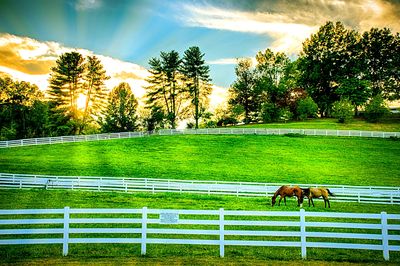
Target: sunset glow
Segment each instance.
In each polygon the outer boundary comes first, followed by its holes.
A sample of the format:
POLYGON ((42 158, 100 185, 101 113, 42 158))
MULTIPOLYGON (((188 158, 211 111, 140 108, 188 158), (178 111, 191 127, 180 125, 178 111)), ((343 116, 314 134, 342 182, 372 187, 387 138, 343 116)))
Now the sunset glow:
POLYGON ((77 108, 80 110, 84 110, 86 106, 86 104, 87 96, 84 94, 79 94, 78 98, 77 99, 77 108))
MULTIPOLYGON (((9 75, 18 80, 24 80, 35 84, 43 91, 47 90, 50 71, 58 57, 65 52, 77 51, 84 56, 95 55, 100 59, 110 79, 106 81, 106 86, 109 91, 121 82, 128 82, 138 100, 145 96, 146 79, 149 75, 147 62, 153 57, 157 57, 161 51, 177 50, 181 55, 189 46, 199 46, 205 54, 205 58, 210 67, 210 74, 215 92, 211 95, 225 95, 228 88, 235 79, 234 68, 238 58, 254 58, 255 53, 269 48, 275 51, 285 52, 292 58, 296 58, 302 48, 302 43, 323 24, 327 21, 342 21, 348 27, 356 29, 360 32, 368 30, 372 27, 387 27, 397 33, 400 29, 400 5, 397 1, 385 0, 324 1, 320 0, 276 1, 269 0, 251 1, 223 1, 207 0, 199 2, 178 0, 164 1, 61 0, 57 1, 46 0, 25 1, 3 0, 0 12, 0 71, 9 75)), ((218 102, 219 97, 210 100, 213 104, 218 102)))

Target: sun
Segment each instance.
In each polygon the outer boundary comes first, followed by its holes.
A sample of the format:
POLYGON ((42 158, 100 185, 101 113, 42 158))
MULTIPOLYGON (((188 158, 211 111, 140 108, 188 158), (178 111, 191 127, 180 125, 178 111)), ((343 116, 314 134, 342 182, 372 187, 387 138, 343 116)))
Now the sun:
POLYGON ((84 110, 86 106, 86 100, 87 98, 85 94, 79 94, 79 96, 78 96, 76 104, 77 104, 77 108, 81 110, 84 110))

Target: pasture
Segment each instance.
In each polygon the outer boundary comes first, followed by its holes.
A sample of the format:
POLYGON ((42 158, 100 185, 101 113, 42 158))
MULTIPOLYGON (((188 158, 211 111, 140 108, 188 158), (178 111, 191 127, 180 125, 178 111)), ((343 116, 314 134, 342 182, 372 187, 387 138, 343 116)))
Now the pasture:
POLYGON ((366 119, 356 118, 352 120, 347 123, 338 123, 337 119, 331 118, 323 118, 309 119, 305 121, 292 121, 285 123, 279 122, 275 123, 261 124, 252 124, 239 126, 239 127, 260 128, 282 128, 305 129, 319 129, 342 130, 356 130, 377 131, 400 132, 400 116, 392 114, 378 123, 370 123, 365 120, 366 119))
POLYGON ((185 136, 159 136, 98 142, 74 143, 13 148, 0 150, 0 168, 2 172, 15 173, 61 175, 100 176, 159 178, 199 180, 237 181, 287 183, 306 183, 383 186, 400 186, 400 168, 397 164, 400 160, 400 142, 390 139, 383 139, 336 137, 291 136, 225 135, 185 136))
MULTIPOLYGON (((39 260, 45 258, 50 261, 61 261, 76 260, 81 263, 90 259, 101 260, 130 260, 149 263, 157 261, 162 262, 175 260, 184 262, 192 260, 204 265, 211 262, 217 265, 229 262, 250 261, 261 264, 277 260, 300 262, 300 250, 296 248, 273 247, 269 248, 255 247, 226 247, 225 258, 218 258, 218 248, 214 246, 162 245, 148 245, 148 253, 144 258, 140 256, 140 245, 134 244, 76 244, 71 245, 68 258, 62 260, 60 245, 29 245, 0 247, 0 257, 4 258, 5 262, 14 262, 19 260, 23 263, 39 260), (23 259, 20 254, 24 254, 23 259)), ((49 191, 42 190, 0 190, 1 209, 22 209, 41 208, 45 206, 50 209, 68 206, 72 208, 141 208, 145 205, 149 208, 182 209, 200 209, 215 210, 219 208, 230 210, 298 211, 295 198, 288 199, 287 206, 271 207, 271 199, 262 197, 252 198, 240 198, 232 196, 214 196, 166 193, 162 194, 135 193, 135 194, 101 192, 69 191, 57 190, 49 191)), ((343 261, 371 263, 383 263, 382 252, 376 251, 321 249, 312 249, 308 251, 308 262, 313 263, 323 263, 323 261, 333 261, 338 262, 343 261)), ((315 200, 316 208, 305 206, 306 211, 350 212, 369 213, 379 213, 383 211, 390 213, 400 213, 399 206, 350 203, 339 203, 333 202, 331 209, 324 209, 322 200, 315 200)), ((398 252, 391 252, 391 263, 399 263, 400 257, 398 252)))
MULTIPOLYGON (((400 186, 400 142, 392 139, 352 138, 346 137, 228 135, 185 136, 154 136, 142 138, 36 146, 0 149, 0 172, 36 174, 160 178, 196 180, 239 181, 287 183, 312 183, 380 186, 400 186)), ((62 258, 59 245, 44 245, 0 246, 0 255, 4 262, 37 263, 83 263, 93 260, 101 263, 120 262, 142 264, 189 263, 218 265, 240 263, 264 264, 284 260, 292 265, 302 264, 299 249, 278 247, 226 247, 225 258, 218 258, 218 248, 210 246, 166 245, 150 245, 145 257, 140 256, 140 245, 118 244, 97 244, 91 245, 73 244, 67 258, 62 258)), ((0 190, 0 209, 62 208, 66 206, 73 208, 136 208, 197 209, 216 210, 220 208, 228 210, 299 211, 295 198, 288 199, 287 205, 271 207, 271 198, 259 197, 212 196, 202 195, 163 193, 158 194, 140 193, 129 194, 125 193, 33 189, 29 190, 0 190)), ((332 261, 338 263, 349 262, 383 264, 382 251, 319 249, 311 248, 308 252, 307 264, 319 264, 332 261)), ((305 204, 306 211, 329 212, 400 213, 398 206, 390 205, 331 202, 331 209, 325 209, 323 200, 317 198, 314 209, 305 204)), ((400 253, 391 253, 391 265, 400 263, 400 253)))

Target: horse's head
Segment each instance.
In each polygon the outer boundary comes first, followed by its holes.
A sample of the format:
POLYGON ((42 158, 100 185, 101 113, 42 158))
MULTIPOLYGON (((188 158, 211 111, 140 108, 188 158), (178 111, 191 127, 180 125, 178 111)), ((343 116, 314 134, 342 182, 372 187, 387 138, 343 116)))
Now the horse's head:
POLYGON ((298 199, 298 203, 300 206, 301 208, 304 200, 304 197, 308 197, 310 190, 309 192, 309 188, 304 189, 300 188, 299 191, 298 199))
POLYGON ((272 207, 275 205, 276 201, 276 197, 273 196, 272 199, 272 207))

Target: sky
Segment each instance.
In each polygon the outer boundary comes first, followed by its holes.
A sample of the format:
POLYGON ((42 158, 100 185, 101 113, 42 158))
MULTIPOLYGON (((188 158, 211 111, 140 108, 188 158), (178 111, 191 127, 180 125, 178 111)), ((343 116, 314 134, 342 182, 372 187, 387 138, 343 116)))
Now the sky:
POLYGON ((50 70, 58 56, 66 52, 77 51, 85 55, 97 55, 111 78, 107 83, 107 87, 111 88, 124 81, 129 83, 137 97, 144 97, 149 58, 159 57, 161 51, 177 50, 182 56, 185 50, 192 46, 198 46, 203 53, 210 70, 214 90, 212 95, 211 104, 217 104, 226 97, 227 89, 235 80, 234 68, 238 58, 248 57, 253 58, 257 52, 269 48, 275 51, 286 52, 293 60, 298 54, 304 41, 322 25, 329 21, 341 21, 348 27, 362 32, 374 27, 388 27, 394 32, 400 32, 400 0, 265 0, 261 1, 241 0, 204 0, 200 1, 166 0, 0 0, 0 71, 8 74, 19 80, 24 80, 37 84, 42 90, 46 89, 50 70))

